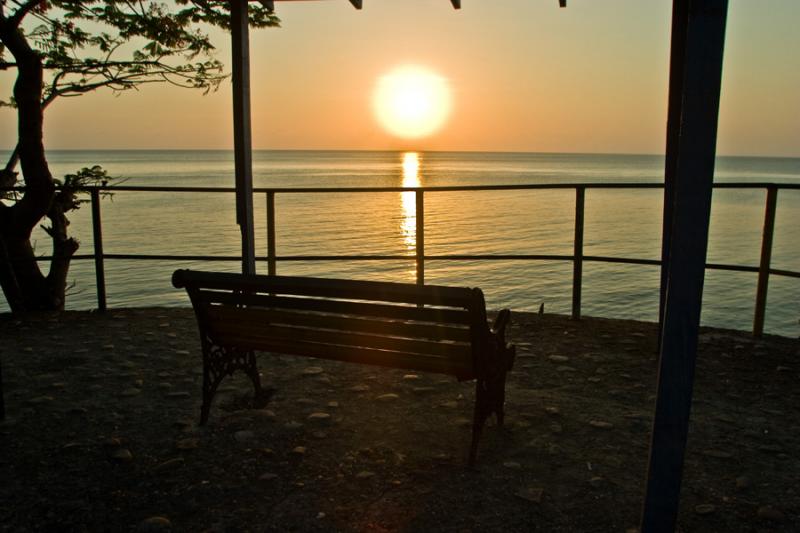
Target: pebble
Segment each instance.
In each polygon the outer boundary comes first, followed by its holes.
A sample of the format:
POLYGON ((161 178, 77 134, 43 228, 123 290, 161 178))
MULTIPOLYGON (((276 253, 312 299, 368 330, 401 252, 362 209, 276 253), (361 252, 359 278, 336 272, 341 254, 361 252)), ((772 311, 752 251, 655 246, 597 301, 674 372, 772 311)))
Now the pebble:
POLYGON ((238 442, 247 442, 253 440, 255 437, 255 432, 248 430, 242 430, 234 432, 234 439, 238 442))
POLYGON ((550 424, 549 428, 552 433, 560 433, 564 430, 563 429, 562 425, 558 423, 554 423, 550 424))
POLYGON ((574 367, 563 365, 562 366, 558 366, 556 369, 557 372, 566 373, 570 373, 578 371, 574 367))
POLYGON ((459 417, 454 420, 454 425, 457 427, 467 427, 471 426, 472 422, 470 419, 463 417, 459 417))
POLYGON ((595 476, 589 479, 589 483, 593 488, 597 488, 601 487, 604 481, 604 478, 600 476, 595 476))
POLYGON ((290 421, 283 425, 287 429, 293 430, 298 429, 303 427, 303 424, 299 422, 295 421, 290 421))
POLYGON ((521 468, 521 464, 517 462, 513 461, 508 461, 503 463, 504 468, 513 469, 517 470, 521 468))
POLYGON ((302 458, 305 454, 307 450, 306 447, 300 446, 296 446, 298 447, 293 448, 289 453, 290 456, 297 459, 302 458))
POLYGON ((309 376, 313 376, 321 374, 324 372, 324 368, 317 366, 311 366, 313 367, 309 367, 305 368, 302 372, 302 375, 309 376))
POLYGON ((419 375, 415 374, 405 374, 402 379, 408 381, 417 380, 419 379, 419 375))
POLYGON ((175 445, 176 449, 181 450, 188 450, 195 449, 199 447, 199 440, 195 438, 188 438, 186 439, 182 439, 177 441, 175 445))
POLYGON ((697 514, 702 515, 707 515, 712 513, 716 511, 716 506, 712 504, 698 504, 694 509, 697 514))
POLYGON ((544 492, 542 488, 534 487, 528 487, 520 490, 515 493, 516 496, 530 502, 535 503, 541 503, 542 497, 544 492))
POLYGON ((757 512, 757 516, 762 519, 774 522, 782 522, 786 519, 784 513, 773 507, 768 505, 759 507, 757 512))
POLYGON ((121 463, 127 463, 132 461, 133 459, 132 453, 126 448, 119 448, 110 453, 110 457, 114 462, 121 463))
POLYGON ((313 422, 320 423, 329 423, 331 420, 331 415, 327 413, 323 412, 314 412, 308 416, 308 420, 313 422))
POLYGON ((558 407, 552 406, 548 406, 546 407, 545 408, 545 412, 549 415, 555 416, 560 414, 560 411, 558 407))
POLYGON ((594 383, 598 383, 602 381, 602 378, 592 376, 594 377, 591 377, 587 378, 587 382, 594 383))
POLYGON ((380 401, 392 401, 398 399, 399 397, 397 394, 393 393, 389 393, 378 396, 376 399, 380 401))
POLYGON ((739 476, 741 477, 737 477, 735 483, 736 483, 736 487, 738 490, 742 490, 746 489, 750 487, 752 483, 749 477, 745 476, 739 476))
POLYGON ((276 474, 269 472, 267 472, 259 476, 259 480, 266 481, 271 481, 277 479, 279 476, 276 474))
POLYGON ((365 470, 359 472, 354 476, 358 479, 367 479, 372 477, 375 475, 374 472, 373 472, 365 470))
POLYGON ((365 392, 370 390, 370 388, 368 385, 360 384, 361 385, 356 385, 350 388, 349 390, 353 392, 365 392))
POLYGON ((456 401, 447 401, 439 404, 440 407, 449 408, 453 409, 458 407, 458 402, 456 401))
POLYGON ((172 531, 172 526, 171 522, 168 518, 161 516, 154 516, 146 519, 139 523, 136 529, 136 533, 159 533, 172 531))
POLYGON ((411 390, 416 394, 427 394, 435 391, 436 389, 433 387, 415 387, 411 390))
POLYGON ((557 355, 552 355, 547 358, 551 361, 558 363, 565 363, 569 361, 571 359, 567 356, 557 355))
POLYGON ((609 429, 613 428, 613 424, 608 422, 597 420, 593 420, 588 423, 593 427, 601 429, 609 429))
POLYGON ((54 397, 50 396, 38 396, 40 397, 35 397, 28 400, 27 401, 26 403, 30 405, 37 405, 54 401, 54 397))
POLYGON ((338 401, 331 401, 327 403, 327 407, 332 408, 338 408, 340 405, 338 401))
POLYGON ((183 466, 185 462, 183 457, 175 457, 177 458, 170 459, 161 463, 155 467, 155 472, 162 472, 176 469, 183 466))

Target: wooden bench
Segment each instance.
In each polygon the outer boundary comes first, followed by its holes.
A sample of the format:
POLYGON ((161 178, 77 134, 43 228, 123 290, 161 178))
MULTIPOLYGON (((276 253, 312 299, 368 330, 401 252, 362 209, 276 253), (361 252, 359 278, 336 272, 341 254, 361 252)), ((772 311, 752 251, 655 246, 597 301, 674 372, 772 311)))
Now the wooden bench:
POLYGON ((296 277, 250 275, 177 270, 171 280, 176 288, 186 288, 197 317, 203 354, 203 398, 200 424, 206 424, 213 396, 224 376, 241 369, 251 378, 257 398, 263 394, 254 351, 297 355, 450 375, 460 380, 476 380, 476 395, 469 463, 474 464, 478 442, 485 420, 494 412, 499 426, 503 424, 506 374, 513 366, 515 347, 505 342, 505 329, 511 316, 508 309, 499 312, 493 328, 488 327, 483 292, 478 289, 396 283, 296 277))

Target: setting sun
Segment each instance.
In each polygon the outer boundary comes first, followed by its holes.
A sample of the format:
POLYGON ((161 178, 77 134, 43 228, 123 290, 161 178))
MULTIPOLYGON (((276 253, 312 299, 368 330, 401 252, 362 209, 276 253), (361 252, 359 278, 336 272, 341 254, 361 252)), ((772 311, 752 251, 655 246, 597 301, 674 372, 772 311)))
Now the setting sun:
POLYGON ((443 126, 451 111, 451 97, 449 87, 445 78, 427 69, 416 66, 401 66, 384 75, 378 80, 373 97, 373 108, 379 123, 391 134, 405 138, 419 138, 432 134, 443 126))

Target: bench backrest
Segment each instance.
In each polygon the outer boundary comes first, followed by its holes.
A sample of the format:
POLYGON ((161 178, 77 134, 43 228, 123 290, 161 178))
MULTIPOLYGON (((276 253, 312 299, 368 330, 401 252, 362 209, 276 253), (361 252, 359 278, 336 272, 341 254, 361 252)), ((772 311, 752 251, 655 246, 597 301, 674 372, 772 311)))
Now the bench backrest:
POLYGON ((489 337, 483 293, 478 289, 395 283, 299 277, 232 274, 179 270, 173 274, 173 285, 179 288, 185 287, 191 299, 205 342, 242 349, 301 355, 453 375, 460 379, 474 378, 489 337))

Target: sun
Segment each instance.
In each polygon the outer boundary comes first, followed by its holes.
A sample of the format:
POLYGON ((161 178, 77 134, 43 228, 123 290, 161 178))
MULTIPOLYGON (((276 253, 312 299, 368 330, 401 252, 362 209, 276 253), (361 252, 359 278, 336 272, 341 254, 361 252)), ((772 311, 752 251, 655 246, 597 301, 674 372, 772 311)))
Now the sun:
POLYGON ((378 79, 373 96, 373 108, 377 119, 386 131, 396 136, 409 139, 420 138, 430 135, 442 127, 450 114, 452 102, 449 86, 445 78, 425 68, 414 65, 405 65, 394 69, 378 79))

